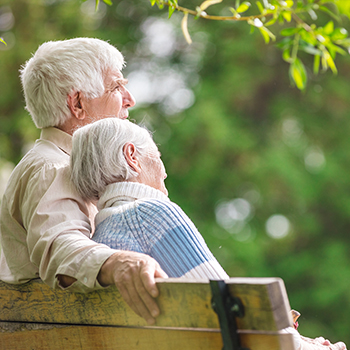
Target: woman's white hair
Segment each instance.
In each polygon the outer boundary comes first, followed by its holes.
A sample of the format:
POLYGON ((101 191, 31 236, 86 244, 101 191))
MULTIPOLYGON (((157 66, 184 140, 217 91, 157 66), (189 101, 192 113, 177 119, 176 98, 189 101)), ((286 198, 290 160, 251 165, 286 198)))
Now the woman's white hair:
POLYGON ((124 145, 129 142, 134 144, 137 152, 141 158, 147 157, 156 148, 150 132, 146 129, 127 120, 123 120, 116 118, 106 118, 80 128, 74 132, 73 137, 72 150, 70 158, 71 172, 71 179, 78 192, 84 199, 91 200, 97 200, 103 193, 107 185, 117 182, 130 180, 138 176, 138 173, 129 166, 124 156, 124 145))
POLYGON ((48 42, 41 45, 33 56, 20 70, 21 78, 27 108, 37 128, 62 125, 71 114, 67 104, 67 96, 72 92, 78 91, 84 93, 87 98, 99 98, 104 92, 104 75, 110 70, 121 70, 124 64, 124 59, 122 55, 115 47, 104 41, 92 38, 77 38, 62 41, 48 42))

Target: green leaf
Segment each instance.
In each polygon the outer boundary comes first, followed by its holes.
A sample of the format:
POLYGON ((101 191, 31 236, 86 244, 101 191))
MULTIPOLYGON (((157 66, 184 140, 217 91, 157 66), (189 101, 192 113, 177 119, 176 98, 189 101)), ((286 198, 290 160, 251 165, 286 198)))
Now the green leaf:
POLYGON ((326 13, 333 18, 338 22, 341 22, 341 18, 333 12, 326 7, 324 6, 319 6, 319 10, 320 10, 326 13))
POLYGON ((101 0, 96 0, 95 3, 95 11, 97 11, 98 10, 99 2, 101 0))
POLYGON ((279 42, 275 45, 279 48, 284 51, 285 50, 290 49, 293 43, 293 39, 289 37, 287 37, 283 39, 279 41, 279 42))
POLYGON ((273 18, 269 21, 266 23, 265 22, 265 26, 269 26, 274 24, 278 18, 277 14, 274 14, 273 18))
POLYGON ((326 71, 328 68, 327 60, 326 59, 323 53, 321 57, 322 67, 323 71, 326 71))
POLYGON ((334 29, 334 25, 333 21, 331 21, 327 23, 323 28, 323 32, 328 35, 331 35, 329 34, 333 33, 334 29))
POLYGON ((283 11, 282 14, 283 18, 288 22, 291 22, 292 18, 292 16, 291 12, 287 11, 283 11))
POLYGON ((197 12, 194 18, 197 19, 199 18, 202 12, 203 12, 199 6, 196 7, 196 12, 197 12))
POLYGON ((306 42, 305 44, 301 44, 299 45, 299 49, 309 54, 314 55, 321 55, 322 53, 322 51, 318 49, 311 45, 308 45, 306 42))
POLYGON ((291 28, 286 28, 282 30, 281 30, 280 34, 283 36, 292 36, 296 34, 299 30, 300 29, 293 27, 289 27, 291 28))
POLYGON ((169 7, 168 14, 168 18, 170 19, 176 8, 174 5, 170 5, 169 7))
POLYGON ((288 49, 286 50, 284 50, 282 54, 282 56, 283 60, 289 63, 293 62, 292 61, 292 59, 290 55, 290 50, 288 49))
POLYGON ((346 53, 343 49, 338 46, 333 44, 334 43, 327 43, 325 46, 327 47, 329 51, 332 51, 331 55, 334 59, 336 54, 337 53, 338 53, 342 55, 345 55, 346 53))
POLYGON ((156 3, 159 9, 163 9, 164 7, 164 0, 156 0, 156 3))
POLYGON ((151 6, 154 6, 156 2, 156 0, 150 0, 151 6))
POLYGON ((260 27, 258 27, 265 41, 265 43, 269 43, 269 42, 271 38, 274 42, 276 38, 274 34, 269 30, 266 27, 262 26, 260 27))
POLYGON ((324 50, 323 52, 324 58, 327 63, 327 64, 334 74, 337 74, 337 69, 336 67, 333 59, 327 50, 324 50))
POLYGON ((318 17, 316 13, 313 9, 309 9, 311 10, 308 10, 308 13, 313 21, 316 21, 318 17))
POLYGON ((260 31, 263 37, 266 44, 269 43, 270 39, 269 35, 268 34, 265 30, 262 29, 264 28, 259 28, 260 31))
POLYGON ((306 70, 304 65, 299 58, 295 58, 295 59, 292 64, 291 62, 289 73, 290 71, 290 76, 299 90, 304 90, 306 86, 307 82, 307 75, 306 70))
POLYGON ((315 55, 314 60, 313 71, 315 75, 317 75, 319 71, 320 64, 320 60, 321 56, 319 55, 315 55))
POLYGON ((301 39, 308 44, 313 46, 317 46, 318 45, 318 41, 315 36, 313 32, 309 32, 304 29, 300 29, 299 34, 300 32, 301 39))
POLYGON ((229 8, 229 9, 235 17, 236 16, 238 15, 236 10, 232 7, 229 8))
POLYGON ((235 10, 239 13, 242 13, 248 10, 251 5, 249 2, 244 2, 235 10))
POLYGON ((331 33, 331 37, 333 41, 340 40, 347 38, 348 34, 347 30, 344 28, 335 28, 332 34, 331 33))
POLYGON ((262 14, 266 11, 265 10, 263 6, 260 1, 256 1, 256 4, 261 14, 262 14))
POLYGON ((7 43, 1 38, 0 37, 0 42, 1 42, 7 46, 7 43))
POLYGON ((350 38, 348 38, 344 39, 335 41, 337 45, 340 45, 348 49, 350 49, 350 38))
POLYGON ((279 24, 280 22, 281 25, 284 24, 285 20, 281 13, 278 15, 279 24))

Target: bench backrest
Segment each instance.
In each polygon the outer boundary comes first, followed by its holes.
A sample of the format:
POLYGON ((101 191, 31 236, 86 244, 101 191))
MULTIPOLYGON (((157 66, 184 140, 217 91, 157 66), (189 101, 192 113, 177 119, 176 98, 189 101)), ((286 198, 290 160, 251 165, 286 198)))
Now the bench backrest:
MULTIPOLYGON (((221 332, 223 326, 221 318, 221 329, 218 316, 212 307, 212 286, 207 281, 193 280, 165 279, 156 283, 161 293, 157 300, 161 311, 155 326, 150 327, 127 306, 115 287, 84 294, 53 290, 39 280, 32 281, 22 285, 11 285, 0 282, 0 349, 13 350, 22 349, 49 350, 76 349, 150 349, 154 350, 181 349, 222 349, 224 345, 221 332)), ((284 328, 292 326, 289 303, 283 281, 277 278, 233 278, 225 281, 226 289, 230 295, 240 299, 244 309, 244 316, 235 318, 235 325, 238 330, 240 346, 254 350, 294 350, 292 335, 281 332, 284 328)))

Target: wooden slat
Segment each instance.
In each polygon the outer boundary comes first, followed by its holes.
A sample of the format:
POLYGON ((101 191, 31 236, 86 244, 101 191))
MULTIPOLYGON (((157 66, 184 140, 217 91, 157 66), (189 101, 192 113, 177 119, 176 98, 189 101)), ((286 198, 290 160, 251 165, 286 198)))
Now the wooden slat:
POLYGON ((242 302, 245 307, 246 311, 245 317, 241 319, 237 317, 237 324, 239 329, 274 330, 279 330, 287 327, 292 326, 292 322, 289 302, 283 280, 275 278, 271 279, 263 278, 255 278, 251 279, 243 278, 242 279, 236 278, 227 282, 231 295, 238 296, 241 298, 242 302))
MULTIPOLYGON (((93 350, 97 349, 106 350, 198 350, 222 350, 222 343, 220 331, 176 330, 98 326, 56 326, 44 324, 32 324, 28 325, 18 324, 0 324, 0 350, 63 350, 93 350)), ((241 345, 252 350, 280 350, 283 344, 283 350, 293 350, 293 344, 291 335, 287 334, 280 335, 270 334, 241 334, 241 345)))
MULTIPOLYGON (((77 324, 129 326, 146 326, 145 321, 139 317, 125 304, 116 288, 112 287, 104 290, 100 290, 85 294, 81 293, 73 293, 57 290, 53 290, 40 281, 33 281, 24 285, 10 285, 0 282, 0 321, 16 321, 46 323, 77 324)), ((293 325, 289 313, 289 305, 283 281, 276 278, 233 278, 226 281, 232 294, 241 298, 245 308, 245 318, 237 321, 240 329, 272 330, 280 329, 293 325), (278 327, 274 321, 278 321, 278 327)), ((202 281, 188 281, 176 279, 159 280, 158 286, 160 291, 158 302, 162 313, 157 319, 157 326, 168 327, 213 328, 219 329, 218 319, 211 307, 211 293, 209 283, 202 281)))

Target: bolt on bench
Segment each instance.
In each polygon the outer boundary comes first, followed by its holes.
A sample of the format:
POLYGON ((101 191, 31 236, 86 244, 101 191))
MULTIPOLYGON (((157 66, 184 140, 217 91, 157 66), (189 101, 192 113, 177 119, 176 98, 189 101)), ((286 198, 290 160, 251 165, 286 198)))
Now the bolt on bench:
POLYGON ((212 349, 223 350, 295 350, 292 335, 281 332, 284 328, 292 326, 289 302, 283 281, 278 278, 232 278, 224 281, 215 281, 168 279, 162 279, 156 282, 160 292, 157 301, 161 311, 155 326, 149 327, 144 320, 135 314, 122 299, 117 289, 113 287, 84 294, 51 289, 40 280, 36 280, 20 285, 12 285, 0 282, 0 350, 85 350, 100 349, 135 350, 207 350, 212 349))

